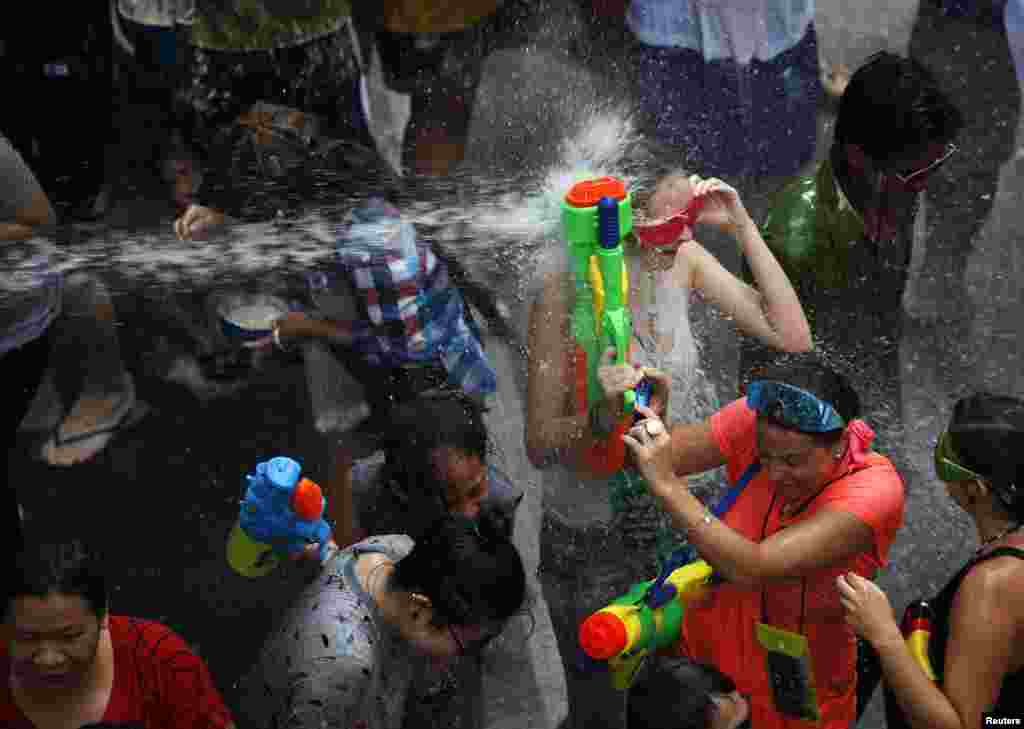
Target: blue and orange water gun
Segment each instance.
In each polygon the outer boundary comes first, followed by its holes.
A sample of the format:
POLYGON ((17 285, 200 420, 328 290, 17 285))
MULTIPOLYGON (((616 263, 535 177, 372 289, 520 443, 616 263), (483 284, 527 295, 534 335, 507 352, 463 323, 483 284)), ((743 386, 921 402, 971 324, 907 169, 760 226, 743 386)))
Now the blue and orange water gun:
MULTIPOLYGON (((628 304, 629 282, 622 241, 633 230, 631 198, 622 181, 612 177, 602 177, 579 182, 570 189, 561 206, 563 231, 567 242, 573 270, 575 295, 572 313, 572 335, 574 342, 574 400, 577 414, 582 414, 604 397, 596 372, 607 347, 614 347, 616 364, 626 364, 632 337, 632 320, 628 304)), ((603 441, 595 444, 584 454, 583 463, 594 476, 608 476, 623 469, 625 462, 625 447, 622 436, 633 422, 636 391, 624 392, 624 416, 612 434, 603 441)))
POLYGON ((228 563, 242 575, 252 577, 262 576, 274 570, 282 558, 294 557, 304 551, 308 544, 319 543, 319 556, 322 562, 330 548, 331 528, 323 518, 326 502, 319 485, 307 478, 301 477, 301 467, 295 460, 285 457, 278 457, 257 464, 254 474, 246 476, 248 486, 240 507, 239 518, 230 535, 227 552, 228 563))

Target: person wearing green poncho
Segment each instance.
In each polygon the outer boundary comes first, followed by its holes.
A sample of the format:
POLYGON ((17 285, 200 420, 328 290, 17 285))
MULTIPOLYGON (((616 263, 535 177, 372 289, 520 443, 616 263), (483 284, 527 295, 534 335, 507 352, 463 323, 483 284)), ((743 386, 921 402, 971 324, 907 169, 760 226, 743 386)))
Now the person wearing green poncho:
POLYGON ((779 193, 764 224, 765 238, 799 290, 843 288, 861 266, 874 276, 887 265, 894 269, 884 280, 901 290, 905 286, 910 258, 911 230, 917 210, 918 197, 932 174, 957 150, 952 141, 963 124, 961 115, 938 88, 932 75, 916 61, 881 52, 872 57, 852 78, 840 101, 834 142, 828 157, 813 174, 796 180, 779 193))
MULTIPOLYGON (((854 75, 840 100, 833 144, 828 157, 814 172, 787 185, 776 196, 764 223, 764 238, 794 284, 809 319, 817 347, 854 361, 869 402, 876 399, 878 389, 899 384, 898 359, 892 352, 901 335, 902 295, 907 283, 919 197, 936 170, 957 151, 953 141, 963 124, 962 115, 942 92, 932 74, 916 61, 885 52, 872 56, 854 75)), ((771 356, 754 342, 746 344, 740 370, 746 373, 771 356)), ((900 400, 881 392, 885 408, 891 411, 900 400)))

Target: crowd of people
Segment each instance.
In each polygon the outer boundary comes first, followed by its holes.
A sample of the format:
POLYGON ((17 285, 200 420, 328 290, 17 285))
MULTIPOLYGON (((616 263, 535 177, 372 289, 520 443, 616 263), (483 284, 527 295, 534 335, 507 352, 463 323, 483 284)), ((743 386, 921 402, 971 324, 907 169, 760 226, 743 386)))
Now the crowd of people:
MULTIPOLYGON (((1024 701, 1015 689, 1024 675, 1024 497, 1016 481, 1024 466, 1024 400, 981 391, 959 400, 934 449, 935 476, 975 524, 981 546, 932 601, 931 637, 923 658, 913 652, 884 592, 874 583, 905 520, 905 483, 893 460, 878 451, 860 383, 828 357, 853 336, 867 342, 898 340, 900 315, 878 303, 906 287, 920 199, 934 173, 955 154, 964 116, 921 62, 887 52, 877 54, 828 90, 839 99, 828 156, 811 173, 793 178, 814 156, 821 82, 812 3, 696 4, 633 0, 623 21, 638 42, 639 102, 661 142, 686 148, 674 170, 635 195, 637 223, 672 233, 656 241, 637 229, 623 243, 632 327, 626 353, 607 350, 595 374, 601 396, 579 408, 574 304, 581 288, 565 245, 538 270, 530 291, 523 440, 528 459, 564 495, 553 510, 573 508, 573 493, 604 493, 622 473, 654 503, 680 546, 684 543, 714 571, 708 588, 690 599, 672 644, 647 658, 627 690, 613 695, 630 729, 851 727, 881 682, 889 727, 981 727, 983 715, 1024 718, 1024 701), (685 319, 691 292, 732 321, 743 338, 740 393, 703 420, 671 409, 679 349, 692 343, 685 319), (765 220, 756 221, 728 179, 785 178, 765 220), (731 273, 699 239, 710 228, 730 235, 742 253, 742 274, 731 273), (723 468, 730 498, 714 505, 692 489, 692 476, 723 468), (614 476, 594 467, 593 451, 604 447, 622 451, 614 476), (624 397, 646 382, 651 398, 629 410, 624 397), (682 170, 697 160, 706 176, 682 170)), ((493 294, 470 279, 454 257, 402 215, 408 177, 443 176, 458 168, 483 61, 517 3, 385 1, 382 8, 295 8, 304 53, 349 52, 354 73, 349 94, 309 91, 290 108, 259 99, 281 79, 253 84, 204 122, 181 110, 182 52, 177 25, 200 26, 209 39, 231 36, 232 3, 151 2, 80 3, 81 19, 39 44, 4 34, 3 68, 26 96, 46 85, 37 117, 0 114, 0 242, 11 249, 51 237, 58 226, 100 218, 111 204, 106 169, 114 43, 166 76, 157 96, 179 134, 208 153, 171 161, 176 236, 196 242, 236 219, 268 214, 263 203, 321 169, 343 177, 365 163, 353 207, 335 224, 333 248, 304 279, 304 307, 274 319, 268 336, 242 345, 265 358, 300 350, 308 366, 326 356, 344 389, 343 418, 323 439, 330 453, 323 491, 331 538, 301 551, 316 574, 292 600, 243 681, 239 707, 229 711, 206 665, 183 638, 157 621, 111 613, 112 580, 92 546, 23 518, 13 480, 5 477, 2 511, 4 632, 0 652, 0 724, 12 727, 261 727, 399 729, 415 691, 459 661, 477 661, 514 617, 532 610, 526 568, 512 529, 525 490, 494 463, 484 416, 498 389, 498 375, 485 345, 512 331, 493 294), (59 97, 80 100, 100 145, 84 160, 52 107, 59 97), (241 134, 252 143, 264 185, 252 196, 234 162, 241 134), (201 143, 198 130, 212 123, 223 127, 201 143)), ((122 359, 111 296, 92 272, 53 273, 42 264, 0 300, 0 371, 4 376, 9 444, 40 393, 50 387, 60 402, 39 455, 54 466, 85 463, 147 413, 122 359)), ((574 662, 576 628, 598 605, 576 598, 611 573, 627 588, 632 574, 623 553, 593 554, 568 598, 573 608, 552 616, 565 665, 570 727, 586 727, 608 693, 608 676, 574 662)), ((896 381, 889 350, 880 347, 864 375, 896 381)))

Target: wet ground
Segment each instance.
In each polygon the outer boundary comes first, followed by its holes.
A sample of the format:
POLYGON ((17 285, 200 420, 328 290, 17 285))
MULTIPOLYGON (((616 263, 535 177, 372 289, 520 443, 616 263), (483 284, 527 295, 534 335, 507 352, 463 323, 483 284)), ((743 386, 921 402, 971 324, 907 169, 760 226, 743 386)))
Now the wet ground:
MULTIPOLYGON (((947 419, 954 399, 967 391, 983 388, 1024 397, 1020 360, 1023 261, 1018 236, 1024 222, 1024 170, 1018 150, 1020 97, 1003 28, 977 19, 948 19, 928 4, 861 3, 859 16, 838 0, 819 0, 818 21, 823 54, 853 64, 878 47, 913 54, 929 66, 949 89, 968 120, 957 155, 934 177, 926 196, 925 222, 905 301, 886 304, 905 313, 899 342, 851 343, 853 356, 885 345, 893 378, 872 383, 868 418, 879 431, 879 446, 899 465, 907 483, 907 521, 890 554, 892 565, 879 579, 899 613, 908 600, 935 592, 976 544, 968 520, 953 507, 931 473, 930 443, 947 419)), ((311 474, 323 473, 325 452, 313 418, 303 367, 297 359, 270 362, 234 394, 205 399, 165 377, 171 356, 189 349, 189 339, 168 324, 166 302, 174 294, 182 309, 201 321, 202 292, 140 289, 120 274, 107 282, 115 292, 125 363, 135 376, 138 395, 154 408, 145 421, 118 436, 94 462, 65 470, 47 466, 30 457, 35 435, 26 433, 11 471, 29 519, 45 519, 91 537, 108 550, 117 587, 113 610, 160 619, 183 634, 206 659, 230 702, 238 701, 233 684, 253 660, 273 620, 305 578, 300 570, 284 570, 258 581, 232 574, 223 557, 227 534, 236 517, 243 476, 259 461, 278 454, 296 457, 311 474)), ((527 45, 495 51, 485 65, 467 150, 469 167, 530 165, 554 147, 577 96, 629 98, 629 44, 615 23, 595 27, 575 3, 544 3, 545 22, 527 45)), ((152 170, 156 135, 144 125, 153 115, 126 90, 120 104, 116 209, 105 223, 76 229, 68 246, 105 236, 114 245, 133 229, 169 231, 174 212, 152 170)), ((502 405, 491 418, 508 468, 531 495, 517 530, 541 530, 541 480, 522 455, 517 354, 492 339, 487 345, 503 359, 500 371, 516 384, 504 386, 502 405)), ((738 348, 729 323, 697 309, 704 337, 703 366, 724 401, 734 393, 738 348)), ((522 544, 529 566, 557 570, 579 539, 556 529, 522 544)), ((490 726, 514 726, 516 682, 497 674, 488 699, 506 710, 490 714, 490 726)), ((518 704, 537 700, 536 686, 545 686, 555 705, 530 708, 531 717, 559 717, 565 687, 537 676, 518 704)), ((744 192, 751 211, 763 211, 769 183, 753 184, 744 192)), ((732 271, 740 271, 736 249, 710 240, 713 251, 732 271)), ((883 726, 878 700, 860 726, 883 726)), ((821 140, 829 138, 832 111, 821 112, 821 140)), ((551 665, 552 655, 532 657, 534 665, 551 665)), ((445 727, 443 712, 432 719, 445 727)))

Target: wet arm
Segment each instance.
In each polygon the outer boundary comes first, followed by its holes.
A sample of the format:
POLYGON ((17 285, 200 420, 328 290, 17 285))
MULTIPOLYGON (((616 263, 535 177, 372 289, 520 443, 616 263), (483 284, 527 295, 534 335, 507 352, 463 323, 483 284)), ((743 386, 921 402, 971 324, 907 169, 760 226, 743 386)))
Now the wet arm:
POLYGON ((731 228, 739 243, 745 259, 753 275, 757 288, 750 286, 724 268, 718 260, 699 244, 689 244, 685 250, 691 258, 691 287, 699 291, 715 306, 734 319, 740 330, 779 350, 797 352, 810 350, 812 346, 809 324, 796 293, 788 277, 763 239, 757 226, 746 214, 743 221, 731 228))
POLYGON ((749 539, 712 516, 709 523, 705 522, 705 507, 686 487, 684 483, 677 479, 673 482, 652 483, 652 490, 678 527, 687 531, 689 541, 716 571, 731 582, 750 587, 769 582, 797 578, 818 569, 835 565, 870 548, 873 542, 873 533, 870 527, 851 513, 827 508, 807 520, 780 531, 760 543, 749 539))
POLYGON ((561 460, 561 454, 590 446, 593 441, 587 414, 565 415, 566 405, 571 394, 566 391, 564 367, 568 358, 567 339, 569 327, 568 314, 568 299, 559 275, 553 274, 548 277, 531 311, 529 327, 528 382, 526 429, 525 438, 528 457, 536 467, 541 468, 561 460))
POLYGON ((951 609, 950 636, 946 649, 943 688, 930 681, 909 654, 899 632, 876 642, 885 679, 911 726, 917 729, 963 729, 982 726, 982 713, 994 706, 999 696, 1004 678, 1009 671, 1017 630, 1017 615, 1021 615, 1024 602, 1019 593, 1020 578, 1024 571, 1016 559, 1008 565, 999 565, 1000 559, 980 565, 969 573, 958 590, 951 609))
POLYGON ((319 339, 333 340, 346 338, 350 335, 351 327, 342 322, 326 319, 307 318, 297 320, 298 323, 288 326, 286 335, 282 331, 282 337, 286 336, 290 340, 300 339, 304 340, 319 339))

